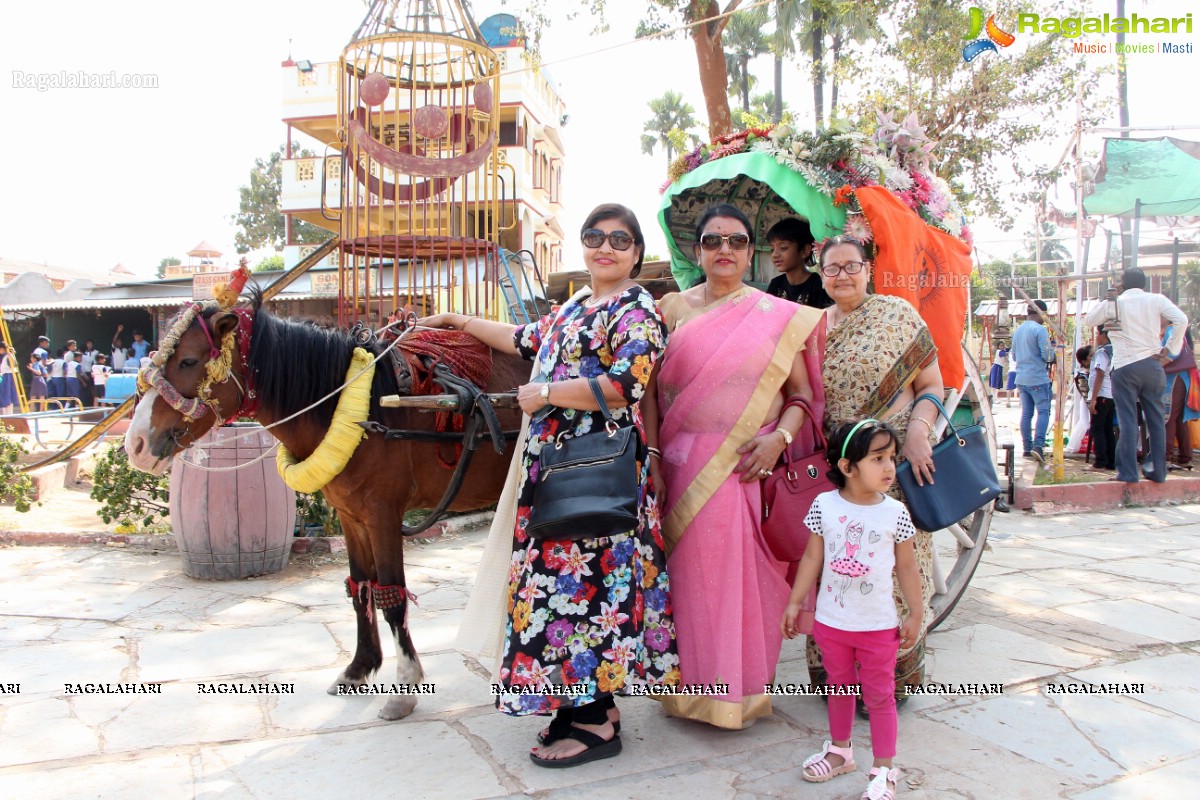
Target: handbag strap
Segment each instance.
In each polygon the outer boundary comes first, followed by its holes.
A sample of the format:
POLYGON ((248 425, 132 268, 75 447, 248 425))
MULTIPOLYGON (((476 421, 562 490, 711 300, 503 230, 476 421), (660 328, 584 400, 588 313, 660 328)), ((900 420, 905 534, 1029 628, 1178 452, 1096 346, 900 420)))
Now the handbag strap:
POLYGON ((953 436, 957 439, 961 439, 955 427, 940 398, 930 393, 920 395, 913 403, 913 409, 923 399, 927 399, 933 402, 941 415, 946 420, 948 429, 953 436))
POLYGON ((596 377, 588 377, 588 384, 599 406, 599 411, 603 415, 606 426, 611 434, 613 428, 617 427, 616 422, 612 415, 602 389, 596 377))
MULTIPOLYGON (((823 452, 827 450, 827 440, 823 433, 820 423, 818 423, 808 402, 799 396, 790 396, 785 402, 780 412, 780 418, 789 407, 797 406, 804 410, 806 415, 805 425, 810 426, 813 432, 813 439, 817 446, 817 450, 823 452)), ((790 446, 786 446, 781 456, 790 469, 793 459, 790 446)))

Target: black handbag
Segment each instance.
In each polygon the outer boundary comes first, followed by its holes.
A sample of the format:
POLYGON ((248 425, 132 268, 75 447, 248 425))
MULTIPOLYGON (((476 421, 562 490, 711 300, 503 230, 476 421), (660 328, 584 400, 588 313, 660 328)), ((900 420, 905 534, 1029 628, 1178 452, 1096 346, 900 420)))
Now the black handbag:
POLYGON ((907 506, 915 526, 923 531, 936 531, 964 519, 999 496, 1001 491, 992 456, 987 447, 986 433, 981 425, 975 424, 956 429, 939 399, 930 393, 917 398, 913 405, 923 399, 931 399, 947 422, 949 436, 934 446, 932 455, 935 467, 933 484, 917 485, 910 463, 906 461, 897 467, 896 476, 904 494, 907 506))
POLYGON ((590 377, 589 385, 599 404, 605 423, 602 430, 571 438, 561 434, 551 442, 546 442, 539 456, 539 469, 527 530, 529 536, 536 539, 571 540, 606 537, 630 531, 638 526, 638 471, 636 447, 637 428, 633 425, 619 429, 611 414, 598 381, 590 377))

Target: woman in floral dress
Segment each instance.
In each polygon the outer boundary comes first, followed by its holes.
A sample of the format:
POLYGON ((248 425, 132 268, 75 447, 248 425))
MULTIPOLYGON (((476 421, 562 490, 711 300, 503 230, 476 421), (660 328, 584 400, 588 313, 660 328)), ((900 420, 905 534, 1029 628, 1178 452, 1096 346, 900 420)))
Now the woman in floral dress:
POLYGON ((566 767, 616 755, 621 750, 620 725, 613 694, 629 694, 634 686, 677 686, 679 675, 660 517, 649 475, 648 457, 638 407, 654 364, 666 346, 667 329, 650 294, 631 279, 641 271, 645 241, 635 215, 623 206, 607 203, 590 212, 581 230, 584 259, 593 281, 555 313, 527 326, 515 326, 451 313, 422 320, 423 325, 464 329, 496 350, 519 353, 537 363, 533 380, 517 390, 522 409, 532 417, 521 461, 521 477, 507 593, 508 614, 501 658, 499 708, 510 715, 555 714, 555 720, 541 732, 531 758, 539 766, 566 767), (581 436, 605 424, 587 380, 596 376, 617 426, 638 426, 639 523, 636 529, 609 537, 577 540, 531 539, 526 532, 537 481, 540 449, 559 435, 581 436))

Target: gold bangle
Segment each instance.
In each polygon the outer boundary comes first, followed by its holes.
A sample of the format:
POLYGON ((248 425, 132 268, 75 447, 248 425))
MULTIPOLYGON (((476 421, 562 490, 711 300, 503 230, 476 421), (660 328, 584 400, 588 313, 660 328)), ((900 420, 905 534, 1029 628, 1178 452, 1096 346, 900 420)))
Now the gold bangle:
POLYGON ((915 421, 920 422, 925 424, 931 433, 934 431, 933 426, 931 423, 924 419, 919 417, 912 417, 911 421, 915 421))
POLYGON ((466 332, 466 329, 470 322, 474 320, 474 317, 465 315, 465 320, 459 328, 460 332, 466 332))
POLYGON ((782 427, 777 427, 774 431, 781 434, 785 440, 785 446, 789 447, 792 445, 794 437, 789 431, 782 427))

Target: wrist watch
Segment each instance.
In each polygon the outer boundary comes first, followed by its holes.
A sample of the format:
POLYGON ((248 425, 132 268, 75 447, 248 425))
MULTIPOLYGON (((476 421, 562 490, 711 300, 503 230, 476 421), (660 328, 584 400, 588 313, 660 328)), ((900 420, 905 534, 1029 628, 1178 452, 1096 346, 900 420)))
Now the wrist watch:
POLYGON ((539 391, 539 394, 541 398, 547 405, 550 404, 549 396, 550 388, 550 383, 547 382, 542 385, 539 391))

